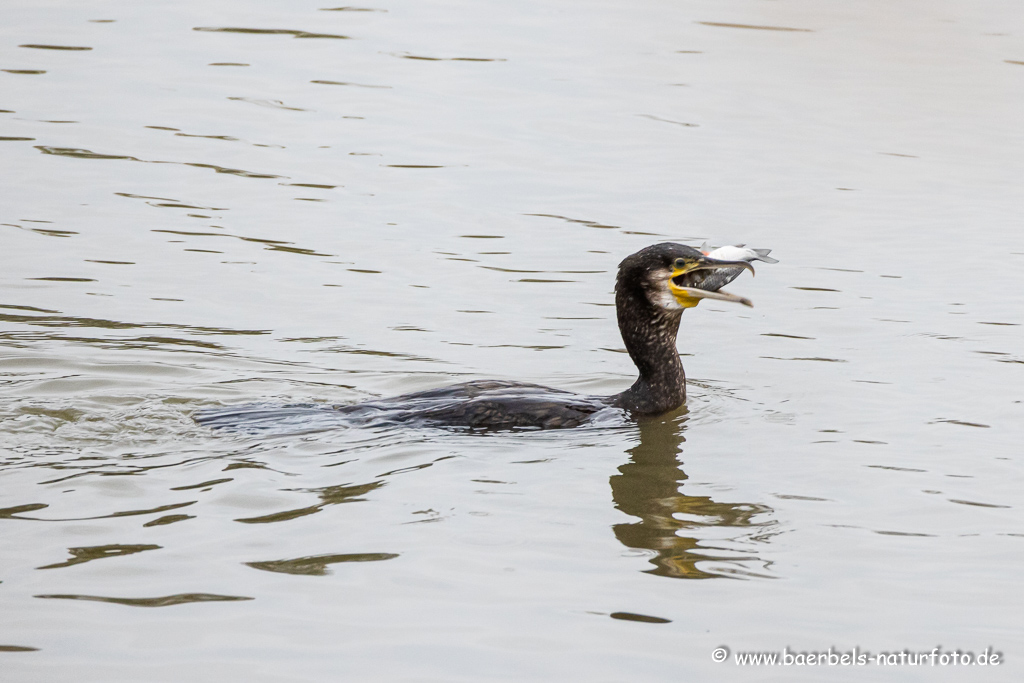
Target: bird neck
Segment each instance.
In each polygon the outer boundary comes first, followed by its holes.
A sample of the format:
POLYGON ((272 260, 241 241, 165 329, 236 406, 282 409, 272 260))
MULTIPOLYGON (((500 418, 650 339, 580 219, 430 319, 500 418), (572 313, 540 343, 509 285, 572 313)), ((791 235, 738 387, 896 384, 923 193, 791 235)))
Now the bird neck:
POLYGON ((650 415, 659 414, 678 408, 686 399, 685 376, 676 346, 676 340, 682 311, 669 311, 651 304, 644 292, 621 290, 616 293, 617 315, 621 334, 627 350, 639 372, 639 377, 629 389, 612 397, 612 404, 637 414, 650 415))

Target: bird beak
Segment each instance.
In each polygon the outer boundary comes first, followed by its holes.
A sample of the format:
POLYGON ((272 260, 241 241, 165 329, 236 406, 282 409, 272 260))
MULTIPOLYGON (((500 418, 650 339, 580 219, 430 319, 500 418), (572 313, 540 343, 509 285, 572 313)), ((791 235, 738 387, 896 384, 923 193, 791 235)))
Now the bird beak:
POLYGON ((694 259, 690 262, 682 269, 674 273, 673 276, 698 270, 702 270, 726 268, 740 268, 748 270, 754 275, 755 271, 752 265, 746 261, 721 260, 712 258, 706 256, 702 256, 694 259))
POLYGON ((748 307, 753 307, 752 303, 749 299, 720 290, 718 291, 709 291, 696 288, 670 286, 676 297, 684 307, 692 307, 697 305, 701 299, 708 299, 726 301, 735 303, 739 303, 748 307))
POLYGON ((733 302, 752 307, 752 302, 748 299, 721 290, 713 291, 687 286, 685 275, 700 270, 729 269, 745 269, 755 274, 753 266, 745 261, 735 261, 714 259, 706 256, 701 256, 689 260, 679 268, 674 269, 668 284, 670 290, 680 305, 686 308, 694 307, 703 299, 708 299, 733 302))

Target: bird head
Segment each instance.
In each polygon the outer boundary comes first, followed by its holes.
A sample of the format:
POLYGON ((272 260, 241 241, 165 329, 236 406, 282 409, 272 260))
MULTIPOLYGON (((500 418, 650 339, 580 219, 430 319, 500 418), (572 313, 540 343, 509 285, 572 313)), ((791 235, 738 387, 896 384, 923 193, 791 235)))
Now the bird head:
POLYGON ((651 303, 660 308, 672 311, 695 307, 704 299, 727 301, 752 306, 751 300, 718 289, 726 282, 732 279, 732 272, 726 278, 710 277, 716 271, 732 271, 737 269, 754 270, 749 262, 716 259, 707 256, 697 249, 677 243, 663 243, 648 247, 626 258, 620 265, 617 287, 624 287, 631 283, 639 283, 651 303))

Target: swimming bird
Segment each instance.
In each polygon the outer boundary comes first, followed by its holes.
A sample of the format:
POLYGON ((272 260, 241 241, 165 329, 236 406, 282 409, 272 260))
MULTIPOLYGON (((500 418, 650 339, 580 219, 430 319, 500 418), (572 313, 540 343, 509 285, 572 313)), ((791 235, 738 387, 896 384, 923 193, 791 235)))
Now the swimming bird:
POLYGON ((615 408, 634 416, 654 416, 679 408, 686 400, 686 379, 675 343, 682 313, 707 298, 753 306, 748 299, 720 290, 746 270, 754 272, 750 260, 773 261, 764 249, 722 248, 711 253, 717 255, 724 252, 737 258, 723 259, 679 243, 663 243, 649 246, 627 257, 619 265, 615 288, 616 319, 627 351, 640 374, 630 388, 611 396, 586 396, 539 385, 500 380, 479 380, 382 399, 326 408, 257 406, 200 411, 195 417, 198 423, 216 427, 244 427, 246 422, 293 416, 299 420, 312 409, 325 418, 325 411, 351 425, 404 424, 432 427, 458 427, 485 430, 572 428, 588 422, 599 412, 615 408))

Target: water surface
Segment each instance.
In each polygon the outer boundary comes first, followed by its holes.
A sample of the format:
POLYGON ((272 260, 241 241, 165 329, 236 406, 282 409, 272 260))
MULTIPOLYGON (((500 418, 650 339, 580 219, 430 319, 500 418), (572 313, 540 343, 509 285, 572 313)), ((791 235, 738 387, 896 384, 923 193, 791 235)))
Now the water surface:
POLYGON ((605 680, 861 680, 1019 680, 1024 649, 1018 618, 1024 531, 1020 446, 1024 419, 1024 243, 1019 230, 1024 164, 1024 41, 1019 4, 1006 1, 836 5, 801 2, 406 2, 340 7, 306 2, 126 3, 9 3, 0 35, 0 463, 0 666, 9 681, 605 680), (755 302, 754 310, 707 302, 685 315, 679 345, 691 384, 688 408, 655 420, 542 433, 475 434, 425 429, 284 429, 262 434, 212 432, 191 421, 195 410, 233 404, 346 403, 472 379, 518 379, 596 395, 619 392, 635 377, 616 330, 611 288, 619 259, 655 241, 769 246, 781 261, 729 286, 755 302), (999 650, 1007 663, 980 671, 913 667, 764 670, 711 661, 717 645, 733 650, 999 650))

